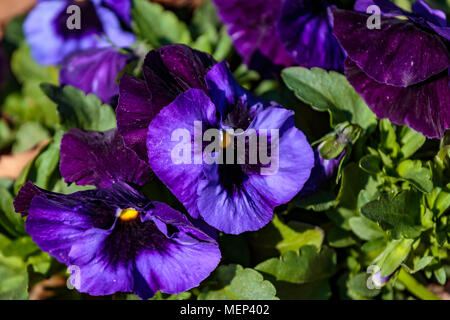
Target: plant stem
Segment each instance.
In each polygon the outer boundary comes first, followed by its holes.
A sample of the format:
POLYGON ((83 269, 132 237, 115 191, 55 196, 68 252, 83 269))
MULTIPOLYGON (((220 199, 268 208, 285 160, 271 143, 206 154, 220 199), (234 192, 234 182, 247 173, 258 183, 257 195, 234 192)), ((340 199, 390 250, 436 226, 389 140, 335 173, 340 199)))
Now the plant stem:
POLYGON ((416 296, 418 298, 424 300, 441 300, 440 298, 430 291, 424 286, 418 282, 415 278, 408 273, 402 269, 401 269, 398 276, 398 280, 404 285, 405 285, 409 292, 416 296))

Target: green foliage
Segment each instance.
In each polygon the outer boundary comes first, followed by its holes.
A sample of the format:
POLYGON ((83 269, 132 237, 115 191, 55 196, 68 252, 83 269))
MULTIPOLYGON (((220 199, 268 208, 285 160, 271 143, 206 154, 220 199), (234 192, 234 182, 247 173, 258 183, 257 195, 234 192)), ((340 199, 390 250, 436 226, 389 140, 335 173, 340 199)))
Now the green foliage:
POLYGON ((249 235, 250 243, 252 249, 259 259, 263 259, 274 256, 277 256, 291 250, 296 251, 306 245, 310 245, 320 249, 324 238, 324 232, 319 228, 292 221, 287 224, 283 223, 278 216, 274 216, 273 221, 268 225, 262 229, 249 235))
POLYGON ((48 84, 42 84, 41 87, 47 96, 58 105, 58 111, 60 115, 62 128, 68 130, 71 128, 80 128, 86 130, 93 130, 104 131, 116 127, 116 123, 115 114, 112 108, 108 105, 102 105, 101 100, 96 96, 92 94, 86 95, 80 90, 72 86, 58 87, 48 84))
POLYGON ((143 0, 134 0, 132 13, 134 24, 134 30, 140 39, 148 42, 152 46, 156 48, 165 45, 176 43, 180 43, 189 44, 191 41, 191 36, 187 26, 177 18, 173 12, 165 10, 161 5, 143 0))
POLYGON ((4 257, 0 252, 0 300, 26 300, 28 297, 28 274, 27 270, 26 265, 23 260, 18 257, 4 257))
POLYGON ((215 280, 202 291, 198 298, 200 300, 276 300, 276 291, 272 284, 268 281, 264 280, 262 275, 256 271, 252 269, 233 264, 221 266, 215 271, 213 278, 215 280))
POLYGON ((366 204, 361 210, 364 215, 371 220, 380 224, 381 227, 385 230, 390 230, 394 238, 415 238, 419 236, 422 230, 420 220, 421 211, 420 204, 420 196, 417 192, 409 191, 404 191, 394 196, 387 194, 383 194, 379 200, 375 200, 366 204))
POLYGON ((353 124, 357 124, 365 130, 376 124, 376 117, 356 92, 343 75, 332 71, 328 72, 324 70, 317 68, 308 69, 300 67, 293 67, 283 70, 282 77, 288 88, 292 90, 299 99, 308 104, 318 111, 328 111, 330 114, 331 124, 333 127, 339 123, 347 121, 353 124))
POLYGON ((254 268, 261 272, 272 276, 278 281, 284 281, 299 284, 314 282, 330 276, 333 272, 336 264, 336 256, 334 250, 324 246, 319 252, 316 247, 310 246, 303 246, 298 252, 292 251, 288 251, 279 258, 273 258, 259 264, 254 268))
POLYGON ((52 129, 58 121, 58 116, 56 110, 56 105, 51 102, 41 90, 39 85, 44 82, 54 84, 58 84, 58 70, 54 67, 44 67, 37 64, 30 56, 30 50, 28 46, 22 43, 18 50, 14 52, 11 62, 11 69, 18 81, 23 84, 21 92, 14 92, 7 96, 5 103, 3 107, 5 113, 19 123, 24 123, 30 121, 38 122, 52 129))

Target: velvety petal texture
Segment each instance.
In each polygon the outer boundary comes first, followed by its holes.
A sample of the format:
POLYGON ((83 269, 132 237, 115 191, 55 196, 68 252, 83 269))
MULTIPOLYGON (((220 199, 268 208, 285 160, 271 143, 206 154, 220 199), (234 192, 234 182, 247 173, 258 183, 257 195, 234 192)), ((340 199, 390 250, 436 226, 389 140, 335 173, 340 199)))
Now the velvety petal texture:
POLYGON ((365 6, 373 4, 378 5, 382 12, 381 29, 368 30, 366 23, 369 15, 362 13, 333 9, 335 35, 348 54, 348 58, 345 63, 345 74, 350 82, 379 118, 387 118, 394 123, 408 126, 422 133, 429 138, 441 138, 450 126, 450 86, 449 81, 450 53, 448 40, 434 29, 439 28, 445 33, 446 23, 443 15, 440 11, 432 9, 423 1, 418 1, 413 5, 414 13, 407 13, 389 1, 374 0, 372 1, 357 1, 355 8, 363 11, 365 6), (401 15, 406 16, 408 20, 395 18, 401 15))
POLYGON ((428 137, 442 137, 446 129, 450 129, 450 90, 449 83, 450 79, 446 71, 432 78, 428 81, 404 88, 385 85, 375 81, 369 77, 351 60, 346 60, 345 73, 349 81, 363 98, 379 118, 387 118, 395 124, 405 124, 428 137))
MULTIPOLYGON (((147 145, 149 162, 153 171, 187 209, 193 218, 198 218, 197 197, 197 187, 199 182, 203 177, 203 164, 201 159, 202 141, 194 141, 195 127, 196 120, 207 127, 217 127, 216 108, 209 98, 201 89, 190 89, 162 110, 151 123, 148 129, 147 145), (186 155, 181 155, 187 157, 187 163, 174 163, 174 157, 180 154, 177 149, 181 150, 184 148, 191 151, 186 155), (182 140, 184 132, 189 134, 182 140), (195 161, 196 157, 200 157, 200 161, 195 161)), ((202 134, 201 128, 197 133, 202 134)))
POLYGON ((161 203, 147 201, 145 197, 126 184, 120 182, 103 189, 83 191, 68 195, 55 194, 36 188, 29 183, 23 187, 16 199, 16 204, 28 202, 29 210, 25 228, 40 248, 75 270, 72 283, 76 285, 78 290, 93 295, 106 295, 118 292, 132 292, 144 299, 150 298, 157 291, 173 294, 185 291, 196 286, 211 273, 220 261, 220 253, 217 243, 203 232, 195 227, 180 213, 161 203), (121 213, 126 209, 132 209, 137 214, 131 219, 123 219, 121 213), (38 192, 31 198, 27 190, 31 188, 38 192))
MULTIPOLYGON (((173 102, 161 110, 149 126, 147 143, 149 163, 155 173, 185 206, 194 218, 201 217, 210 225, 226 233, 237 234, 247 231, 257 230, 272 220, 274 207, 287 202, 299 192, 309 176, 314 163, 314 154, 304 135, 294 127, 293 112, 283 108, 275 103, 271 103, 255 97, 236 83, 227 67, 226 63, 222 62, 214 66, 206 76, 208 90, 191 89, 182 94, 173 102), (270 166, 260 163, 208 163, 204 161, 204 147, 207 143, 201 139, 207 129, 216 129, 220 132, 230 129, 243 129, 242 135, 250 134, 250 130, 257 133, 270 132, 266 139, 273 151, 270 166), (280 135, 277 141, 271 131, 275 131, 280 135), (270 173, 263 174, 264 170, 271 171, 270 173)), ((222 152, 224 160, 228 147, 222 147, 222 152)))
POLYGON ((214 0, 219 16, 228 28, 228 32, 237 50, 247 64, 251 62, 253 55, 259 52, 277 65, 289 66, 293 64, 295 60, 291 56, 289 52, 284 48, 277 33, 276 24, 280 17, 282 5, 282 1, 278 0, 256 0, 252 1, 238 0, 214 0))
POLYGON ((115 12, 98 1, 52 0, 40 0, 34 8, 28 15, 24 24, 24 32, 27 42, 31 48, 32 54, 36 61, 44 65, 61 63, 66 56, 76 51, 94 48, 110 47, 110 44, 107 39, 120 47, 125 47, 131 45, 135 40, 135 36, 130 32, 123 29, 118 16, 115 12), (68 29, 67 23, 73 12, 67 9, 72 5, 76 5, 80 8, 81 18, 81 29, 68 29))
POLYGON ((149 166, 145 161, 140 159, 134 151, 126 147, 122 138, 115 129, 104 132, 88 131, 84 131, 80 129, 71 129, 68 133, 63 136, 60 152, 61 153, 60 168, 61 174, 67 183, 75 183, 79 185, 94 185, 98 187, 106 187, 119 181, 123 181, 141 186, 150 180, 151 176, 151 170, 149 166))
POLYGON ((206 89, 204 77, 211 67, 216 63, 212 57, 205 53, 190 48, 184 45, 171 45, 149 52, 145 60, 143 71, 145 80, 140 80, 129 75, 124 75, 120 81, 120 93, 117 111, 117 118, 118 128, 127 145, 138 153, 143 159, 147 158, 146 140, 148 127, 151 121, 160 110, 171 102, 181 93, 190 88, 206 89))
POLYGON ((292 56, 295 60, 296 64, 307 68, 318 67, 329 70, 343 71, 343 66, 345 54, 334 35, 333 36, 332 21, 327 9, 332 7, 326 0, 284 0, 283 6, 277 28, 281 41, 286 49, 292 56))
POLYGON ((60 81, 62 85, 71 85, 83 90, 86 94, 93 93, 97 95, 104 103, 110 103, 112 98, 119 94, 119 87, 116 81, 119 73, 125 66, 129 57, 111 46, 106 48, 91 49, 80 51, 70 55, 63 61, 60 73, 60 81))
POLYGON ((381 29, 368 30, 366 23, 369 15, 343 10, 333 9, 334 21, 334 33, 352 60, 370 77, 378 82, 390 85, 406 87, 423 81, 448 69, 450 65, 450 56, 447 46, 438 35, 424 31, 412 22, 393 18, 381 18, 381 29))

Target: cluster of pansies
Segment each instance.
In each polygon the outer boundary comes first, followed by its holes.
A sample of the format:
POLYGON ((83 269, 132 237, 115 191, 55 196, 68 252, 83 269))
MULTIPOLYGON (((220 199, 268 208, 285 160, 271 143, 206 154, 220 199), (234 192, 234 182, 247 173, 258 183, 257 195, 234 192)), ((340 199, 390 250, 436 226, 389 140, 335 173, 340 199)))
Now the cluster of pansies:
MULTIPOLYGON (((363 267, 370 260, 379 267, 371 278, 379 291, 392 277, 408 277, 402 268, 409 263, 414 273, 426 267, 440 282, 445 258, 426 246, 447 247, 445 214, 450 206, 447 131, 450 127, 450 26, 443 12, 417 0, 409 12, 386 0, 356 0, 353 8, 343 1, 307 0, 212 0, 196 21, 214 9, 218 20, 203 28, 193 23, 192 30, 204 30, 195 40, 173 13, 143 0, 96 0, 74 1, 39 0, 23 23, 24 40, 35 62, 46 72, 58 66, 59 85, 42 84, 42 90, 57 106, 59 123, 52 128, 55 132, 54 141, 18 178, 14 209, 23 216, 25 231, 39 248, 68 268, 77 267, 77 291, 95 296, 130 292, 146 300, 158 293, 179 294, 201 285, 233 255, 223 247, 223 239, 266 243, 276 227, 277 240, 269 241, 252 272, 268 275, 280 298, 297 298, 283 293, 282 281, 303 292, 303 285, 320 285, 337 271, 334 250, 360 244, 358 254, 349 249, 344 278, 351 298, 372 297, 359 285, 366 282, 363 267), (306 225, 283 224, 278 217, 296 215, 298 211, 327 212, 328 219, 306 217, 306 225), (380 8, 379 27, 369 29, 367 8, 380 8), (307 105, 330 114, 325 131, 320 117, 303 111, 307 105), (242 80, 239 72, 248 68, 262 75, 256 82, 242 80), (161 27, 178 27, 178 31, 152 29, 160 27, 151 20, 161 16, 161 27), (440 150, 429 159, 430 149, 437 147, 432 138, 442 139, 440 150), (220 53, 231 42, 238 55, 220 53), (229 34, 218 42, 221 22, 229 34), (39 177, 39 164, 43 170, 58 170, 39 177), (281 85, 280 77, 302 103, 281 85), (56 149, 57 161, 46 159, 56 149), (167 197, 158 197, 156 189, 166 191, 167 197), (217 144, 208 159, 211 140, 217 144), (309 227, 319 220, 324 229, 309 227), (51 179, 62 179, 58 187, 51 179), (251 162, 255 147, 259 152, 251 162)), ((416 297, 427 298, 420 289, 408 288, 416 297)), ((204 297, 215 287, 206 285, 204 297)), ((5 56, 0 50, 0 68, 5 56)), ((0 89, 4 77, 0 69, 0 89)))

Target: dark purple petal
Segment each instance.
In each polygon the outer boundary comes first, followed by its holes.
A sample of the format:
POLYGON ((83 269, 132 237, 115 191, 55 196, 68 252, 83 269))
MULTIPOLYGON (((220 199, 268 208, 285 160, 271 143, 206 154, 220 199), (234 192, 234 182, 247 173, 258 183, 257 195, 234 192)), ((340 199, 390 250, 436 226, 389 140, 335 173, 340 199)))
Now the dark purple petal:
POLYGON ((349 11, 333 9, 334 19, 334 32, 339 41, 350 57, 367 75, 378 82, 395 86, 404 87, 421 82, 448 69, 450 62, 450 55, 446 46, 438 35, 431 34, 418 27, 413 22, 391 18, 381 18, 381 29, 369 30, 366 26, 368 15, 349 11))
POLYGON ((178 232, 170 236, 167 233, 167 229, 161 231, 172 240, 165 245, 165 250, 153 250, 150 248, 141 251, 136 258, 136 266, 153 291, 160 290, 165 293, 174 294, 188 290, 199 285, 201 281, 207 277, 216 267, 220 261, 221 255, 216 242, 211 238, 191 224, 186 217, 162 203, 153 203, 154 207, 150 213, 165 224, 177 228, 178 232))
MULTIPOLYGON (((34 187, 36 192, 32 198, 30 192, 19 192, 14 204, 27 204, 28 208, 26 225, 26 230, 41 249, 47 252, 61 262, 67 264, 69 261, 68 255, 73 243, 79 239, 86 230, 93 228, 109 229, 113 225, 115 208, 105 203, 99 203, 89 202, 90 199, 96 198, 95 191, 90 191, 80 192, 70 195, 62 195, 49 192, 37 188, 30 183, 22 187, 28 190, 34 187)), ((18 206, 17 211, 22 209, 18 206)))
POLYGON ((79 185, 94 185, 98 187, 106 187, 116 182, 121 181, 134 184, 141 186, 151 179, 151 170, 149 166, 145 161, 140 159, 134 151, 126 147, 122 138, 115 128, 106 132, 84 131, 80 129, 71 129, 62 139, 60 151, 61 155, 60 168, 61 174, 67 183, 75 183, 79 185))
POLYGON ((323 0, 285 0, 277 28, 281 41, 286 49, 292 56, 298 65, 309 68, 318 67, 328 70, 332 70, 343 71, 343 66, 345 55, 337 40, 333 34, 332 25, 328 12, 329 4, 323 0))
POLYGON ((182 94, 160 112, 151 123, 148 130, 147 146, 148 150, 148 157, 151 168, 158 177, 172 192, 183 204, 194 218, 198 218, 198 212, 196 200, 197 196, 197 186, 199 181, 203 176, 203 171, 202 164, 194 164, 194 158, 198 157, 199 153, 195 154, 194 151, 202 152, 202 145, 194 144, 194 122, 199 121, 203 123, 203 128, 217 127, 216 108, 209 98, 202 90, 196 89, 191 89, 182 94), (176 150, 176 146, 181 146, 181 141, 179 137, 172 141, 172 135, 177 130, 186 130, 189 135, 189 141, 186 142, 186 146, 190 148, 191 152, 190 158, 191 164, 175 164, 172 158, 172 150, 176 150))
POLYGON ((150 51, 146 57, 143 68, 143 73, 152 97, 152 103, 161 108, 167 105, 175 99, 178 95, 191 88, 206 89, 204 78, 206 74, 210 69, 216 63, 212 57, 205 53, 192 49, 185 45, 178 44, 163 47, 157 50, 150 51))
POLYGON ((95 295, 108 295, 119 291, 132 292, 145 299, 150 298, 158 290, 167 293, 179 293, 196 286, 214 270, 220 260, 220 252, 216 242, 189 222, 186 217, 164 204, 155 202, 151 203, 140 194, 126 184, 118 183, 104 189, 83 191, 68 195, 55 194, 42 190, 32 199, 26 224, 26 229, 40 248, 72 268, 74 283, 79 291, 95 295), (133 220, 123 220, 119 218, 121 210, 133 208, 139 212, 140 218, 133 220))
POLYGON ((368 77, 356 64, 347 58, 345 65, 345 73, 348 80, 355 88, 375 114, 380 118, 387 118, 393 123, 402 125, 404 124, 420 132, 430 138, 441 138, 446 130, 450 128, 450 90, 449 83, 450 79, 447 70, 436 76, 431 78, 427 81, 406 88, 390 86, 381 84, 368 77))
MULTIPOLYGON (((240 86, 234 78, 226 62, 224 61, 215 65, 207 74, 205 78, 208 93, 211 99, 220 113, 223 119, 225 119, 229 113, 235 109, 237 105, 249 106, 251 107, 259 103, 263 107, 270 106, 271 104, 260 99, 253 95, 252 93, 240 86)), ((244 128, 240 127, 242 129, 246 129, 248 125, 244 128)))
POLYGON ((190 88, 206 89, 204 77, 211 67, 216 63, 211 56, 183 45, 171 45, 149 52, 145 60, 143 71, 146 81, 142 81, 125 74, 120 81, 120 90, 119 103, 117 109, 117 120, 119 132, 123 135, 126 144, 138 153, 141 158, 147 159, 146 142, 148 126, 156 114, 164 107, 170 103, 180 94, 190 88))
POLYGON ((151 121, 161 109, 152 103, 151 94, 148 90, 145 81, 139 79, 125 73, 120 80, 120 92, 118 104, 116 111, 118 129, 128 147, 134 150, 143 159, 147 159, 146 138, 148 127, 151 121))
POLYGON ((222 21, 227 25, 229 33, 236 49, 243 58, 245 63, 249 64, 254 54, 258 51, 269 59, 276 65, 291 66, 295 61, 284 48, 277 33, 276 24, 280 16, 281 11, 282 1, 278 0, 256 0, 252 1, 238 0, 213 0, 218 9, 218 13, 222 21))
POLYGON ((408 12, 396 6, 395 4, 388 0, 358 0, 355 4, 355 11, 366 12, 367 8, 372 5, 377 5, 381 10, 382 16, 392 17, 405 16, 416 23, 426 28, 430 28, 440 35, 450 41, 450 27, 446 21, 446 17, 445 13, 439 10, 433 9, 427 5, 423 0, 417 0, 413 5, 413 13, 408 12))
POLYGON ((93 93, 97 95, 104 103, 109 103, 113 97, 119 94, 119 87, 116 81, 119 73, 125 66, 129 57, 121 53, 112 47, 108 48, 92 49, 77 52, 69 56, 63 61, 60 73, 60 81, 62 85, 71 85, 83 90, 86 94, 93 93))
POLYGON ((15 212, 19 213, 23 216, 27 216, 30 208, 31 202, 35 196, 41 194, 42 192, 41 190, 30 182, 27 182, 19 191, 19 192, 14 201, 14 204, 15 212))

